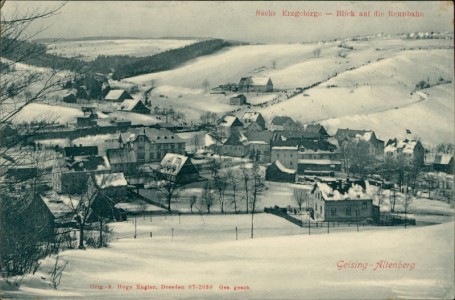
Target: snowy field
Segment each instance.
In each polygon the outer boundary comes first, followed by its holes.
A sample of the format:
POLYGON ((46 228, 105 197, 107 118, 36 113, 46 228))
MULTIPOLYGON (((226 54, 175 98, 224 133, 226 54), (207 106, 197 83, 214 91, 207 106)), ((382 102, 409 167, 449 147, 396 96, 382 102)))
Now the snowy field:
POLYGON ((60 254, 63 259, 69 261, 58 290, 53 290, 47 284, 46 271, 53 259, 47 259, 35 275, 26 276, 19 290, 4 291, 6 298, 55 299, 66 297, 96 299, 133 299, 144 298, 167 299, 401 299, 451 299, 454 295, 453 249, 454 245, 454 222, 424 227, 392 227, 368 230, 337 232, 314 231, 309 235, 296 226, 272 215, 261 214, 255 216, 256 237, 250 240, 249 233, 250 219, 248 215, 226 216, 181 216, 180 223, 178 217, 155 217, 152 221, 139 218, 137 227, 138 239, 133 239, 134 226, 132 222, 117 223, 112 225, 119 239, 112 242, 110 248, 66 251, 60 254), (163 286, 180 286, 182 289, 167 289, 163 286), (235 226, 239 227, 238 240, 235 240, 235 226))
POLYGON ((153 55, 161 52, 186 46, 196 42, 196 40, 161 39, 110 39, 106 40, 92 40, 70 41, 56 41, 47 46, 47 53, 49 53, 65 57, 76 57, 83 60, 88 61, 94 60, 98 55, 126 55, 140 57, 153 55))

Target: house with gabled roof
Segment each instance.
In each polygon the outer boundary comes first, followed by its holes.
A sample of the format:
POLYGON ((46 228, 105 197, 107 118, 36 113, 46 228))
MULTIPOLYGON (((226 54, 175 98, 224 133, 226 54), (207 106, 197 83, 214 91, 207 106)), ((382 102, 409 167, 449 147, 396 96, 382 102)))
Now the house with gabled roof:
POLYGON ((261 130, 265 130, 266 128, 265 120, 260 112, 245 112, 241 119, 241 121, 244 125, 244 127, 247 131, 252 125, 259 125, 255 127, 261 130))
POLYGON ((229 138, 225 141, 221 147, 221 153, 224 155, 236 157, 244 157, 248 155, 250 151, 250 144, 247 138, 241 133, 236 131, 231 134, 229 138))
POLYGON ((122 102, 127 99, 134 99, 128 92, 122 89, 112 89, 114 90, 110 90, 104 98, 104 100, 108 101, 117 102, 122 102))
POLYGON ((243 124, 238 118, 234 116, 229 115, 224 117, 218 125, 220 130, 221 140, 222 140, 229 137, 233 132, 240 132, 243 128, 243 124))
POLYGON ((410 140, 408 139, 400 140, 396 139, 389 139, 384 150, 385 158, 394 159, 402 159, 406 162, 415 164, 421 167, 424 163, 425 150, 421 142, 417 140, 410 140))
POLYGON ((137 99, 136 100, 132 99, 126 99, 119 105, 118 110, 121 111, 138 113, 143 114, 150 114, 150 110, 141 100, 137 99))
POLYGON ((279 160, 276 160, 266 168, 266 172, 265 179, 269 181, 278 182, 287 182, 294 183, 296 180, 296 170, 287 168, 281 164, 279 160))
POLYGON ((247 93, 251 92, 258 93, 263 93, 272 92, 273 90, 273 84, 271 78, 267 77, 251 76, 247 77, 243 77, 241 78, 238 86, 238 90, 241 92, 245 92, 247 93))
POLYGON ((367 181, 348 181, 344 182, 340 180, 331 182, 317 182, 314 186, 311 193, 312 197, 312 208, 314 209, 315 217, 324 221, 334 221, 357 222, 363 221, 368 219, 379 220, 379 206, 373 205, 374 192, 367 181))
POLYGON ((291 118, 287 116, 275 116, 270 122, 268 126, 268 130, 271 131, 282 130, 286 130, 290 131, 298 129, 297 128, 295 121, 291 118))
POLYGON ((454 172, 454 162, 453 155, 451 154, 436 154, 435 158, 433 162, 433 170, 439 172, 444 172, 449 174, 453 174, 454 172))
POLYGON ((343 144, 350 143, 357 143, 361 141, 368 143, 368 148, 370 155, 378 157, 382 159, 384 152, 384 141, 377 138, 375 132, 371 130, 355 130, 346 128, 348 129, 338 129, 335 135, 340 147, 344 147, 343 144))
POLYGON ((246 96, 243 94, 239 94, 230 98, 230 105, 242 105, 246 104, 246 100, 247 100, 246 96))
POLYGON ((330 136, 324 127, 320 124, 305 124, 303 129, 305 129, 302 131, 309 133, 313 133, 320 134, 318 135, 322 138, 327 138, 330 136))
POLYGON ((197 181, 199 177, 199 173, 196 167, 192 163, 189 157, 182 155, 174 153, 167 153, 160 163, 160 167, 157 171, 157 178, 162 179, 177 183, 183 184, 197 181))

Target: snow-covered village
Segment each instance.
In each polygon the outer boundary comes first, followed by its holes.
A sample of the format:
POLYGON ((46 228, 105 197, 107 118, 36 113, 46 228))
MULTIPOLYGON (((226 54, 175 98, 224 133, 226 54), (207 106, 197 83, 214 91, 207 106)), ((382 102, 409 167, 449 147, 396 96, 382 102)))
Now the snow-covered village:
POLYGON ((91 1, 47 2, 1 1, 0 95, 0 299, 454 299, 454 146, 455 140, 453 10, 452 2, 231 2, 91 1), (350 11, 351 18, 339 18, 337 10, 350 11))

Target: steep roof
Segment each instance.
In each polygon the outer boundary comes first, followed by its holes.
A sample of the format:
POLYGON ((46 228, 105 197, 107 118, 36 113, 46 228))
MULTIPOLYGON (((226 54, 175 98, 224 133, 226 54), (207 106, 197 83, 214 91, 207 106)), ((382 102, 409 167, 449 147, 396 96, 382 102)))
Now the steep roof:
POLYGON ((120 110, 127 111, 131 111, 140 103, 141 103, 143 107, 143 105, 142 101, 138 99, 134 100, 135 99, 125 99, 120 105, 118 109, 120 110))
POLYGON ((184 142, 180 137, 167 129, 163 128, 155 128, 143 127, 141 128, 131 128, 127 131, 119 134, 119 138, 121 138, 124 143, 129 142, 134 142, 139 135, 144 135, 153 143, 179 143, 184 142))
POLYGON ((277 160, 273 162, 280 171, 284 173, 291 174, 295 174, 296 172, 296 170, 289 169, 282 165, 280 161, 278 160, 277 160))
POLYGON ((131 95, 124 90, 122 89, 113 89, 115 90, 110 90, 108 94, 105 96, 105 100, 119 100, 124 94, 126 97, 126 99, 133 99, 131 95))
POLYGON ((245 112, 242 118, 241 118, 245 123, 245 121, 250 122, 256 122, 257 120, 261 115, 261 113, 255 112, 245 112))
POLYGON ((93 177, 96 184, 99 188, 103 189, 112 187, 127 186, 127 182, 122 172, 117 172, 119 173, 110 173, 94 174, 93 177))
POLYGON ((220 126, 226 127, 237 126, 243 126, 242 122, 236 117, 234 116, 225 116, 220 124, 220 126))
POLYGON ((269 143, 272 138, 273 134, 273 132, 269 131, 262 131, 258 132, 246 132, 246 138, 250 141, 263 141, 269 143))
POLYGON ((249 84, 256 85, 267 85, 269 81, 271 81, 272 80, 268 77, 260 77, 252 76, 251 78, 250 76, 251 83, 249 84))
POLYGON ((406 139, 404 140, 390 139, 387 143, 387 144, 384 150, 386 153, 400 151, 403 153, 407 153, 411 154, 413 153, 415 148, 420 144, 420 141, 414 140, 410 140, 406 139))
POLYGON ((59 165, 62 170, 75 171, 86 171, 103 170, 107 170, 111 168, 109 162, 105 156, 77 156, 73 158, 66 157, 59 160, 59 165))
POLYGON ((270 124, 275 125, 279 125, 279 126, 283 125, 288 122, 292 122, 290 123, 295 124, 294 120, 291 118, 287 116, 276 116, 271 120, 270 124))
POLYGON ((160 164, 160 172, 165 174, 176 175, 178 174, 188 159, 188 157, 183 155, 172 153, 167 153, 162 160, 160 164))
POLYGON ((338 129, 335 135, 335 136, 338 140, 342 140, 346 138, 355 138, 357 134, 358 135, 363 136, 364 134, 368 132, 373 132, 370 130, 358 130, 346 128, 347 129, 338 129))
POLYGON ((132 149, 125 148, 121 148, 119 149, 107 149, 106 152, 107 156, 109 160, 110 164, 117 164, 132 163, 136 163, 137 161, 136 151, 132 149))
POLYGON ((437 164, 448 165, 451 161, 453 159, 453 155, 451 154, 438 154, 435 156, 434 163, 435 164, 437 164))
POLYGON ((234 132, 229 137, 223 144, 224 145, 229 145, 234 146, 239 145, 237 146, 249 144, 248 143, 248 140, 242 133, 234 132))
POLYGON ((324 200, 328 201, 351 200, 358 200, 373 199, 373 191, 370 186, 368 181, 355 181, 353 182, 348 182, 344 183, 338 182, 330 182, 324 183, 320 182, 316 183, 313 189, 313 193, 317 186, 321 193, 324 200))

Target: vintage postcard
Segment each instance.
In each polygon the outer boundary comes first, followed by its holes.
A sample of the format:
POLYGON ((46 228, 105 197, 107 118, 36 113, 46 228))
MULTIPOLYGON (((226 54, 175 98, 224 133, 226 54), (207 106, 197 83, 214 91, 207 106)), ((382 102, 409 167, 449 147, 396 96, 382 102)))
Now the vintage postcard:
POLYGON ((455 135, 453 2, 447 1, 21 1, 1 0, 0 59, 0 299, 454 299, 454 153, 455 135))

